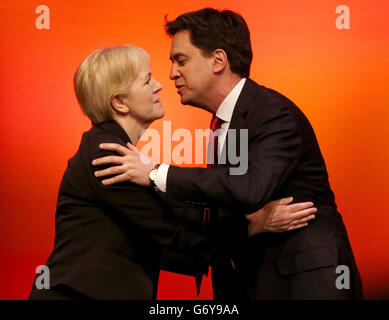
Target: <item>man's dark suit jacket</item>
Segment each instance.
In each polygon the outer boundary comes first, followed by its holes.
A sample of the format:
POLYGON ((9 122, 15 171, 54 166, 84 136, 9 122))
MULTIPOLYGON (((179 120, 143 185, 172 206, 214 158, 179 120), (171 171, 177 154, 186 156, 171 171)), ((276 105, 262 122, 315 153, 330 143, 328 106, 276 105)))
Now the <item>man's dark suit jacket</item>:
MULTIPOLYGON (((109 121, 94 126, 84 134, 78 151, 69 161, 59 189, 55 225, 56 231, 54 248, 46 264, 50 271, 50 286, 64 284, 87 296, 98 299, 156 299, 157 283, 160 269, 192 275, 207 270, 209 266, 196 265, 203 260, 195 258, 200 254, 212 247, 214 231, 201 225, 187 223, 183 224, 152 189, 125 182, 110 186, 104 186, 94 175, 94 171, 109 166, 93 167, 91 163, 94 159, 115 153, 101 150, 99 144, 105 142, 114 142, 123 145, 131 141, 122 128, 114 121, 109 121)), ((242 230, 246 232, 247 237, 247 224, 242 230)))
MULTIPOLYGON (((247 79, 235 107, 229 129, 237 129, 237 150, 240 150, 239 129, 248 129, 248 172, 244 175, 229 175, 231 163, 219 164, 216 169, 169 167, 167 179, 167 198, 170 202, 176 199, 184 199, 188 207, 180 213, 185 218, 197 216, 193 207, 203 204, 216 208, 210 214, 230 223, 243 218, 245 213, 250 213, 259 209, 269 202, 283 197, 294 196, 294 202, 313 201, 318 210, 315 218, 305 229, 277 234, 265 233, 249 239, 245 244, 227 245, 220 247, 214 252, 212 262, 212 274, 215 298, 280 299, 362 298, 361 281, 342 219, 339 213, 329 184, 327 170, 314 131, 306 117, 290 100, 278 93, 247 79), (336 280, 338 276, 343 276, 343 272, 336 274, 337 265, 347 265, 350 271, 350 289, 336 289, 336 280)), ((227 150, 228 144, 224 143, 223 152, 227 150)))

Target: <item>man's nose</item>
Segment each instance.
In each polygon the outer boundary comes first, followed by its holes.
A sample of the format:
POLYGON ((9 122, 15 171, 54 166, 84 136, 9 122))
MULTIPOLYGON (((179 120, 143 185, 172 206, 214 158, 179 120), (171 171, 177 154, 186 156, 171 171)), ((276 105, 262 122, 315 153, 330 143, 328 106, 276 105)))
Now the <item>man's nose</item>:
POLYGON ((173 63, 171 68, 170 75, 170 79, 172 80, 176 80, 179 76, 178 68, 177 68, 176 64, 173 63))

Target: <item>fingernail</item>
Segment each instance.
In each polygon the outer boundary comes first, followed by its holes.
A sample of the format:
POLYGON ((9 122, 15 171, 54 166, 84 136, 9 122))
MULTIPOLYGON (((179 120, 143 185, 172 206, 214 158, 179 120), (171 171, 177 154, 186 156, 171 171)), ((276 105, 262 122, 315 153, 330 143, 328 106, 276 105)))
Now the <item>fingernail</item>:
POLYGON ((99 174, 100 173, 96 172, 94 173, 97 178, 99 175, 99 174))
POLYGON ((96 164, 96 160, 93 160, 92 163, 92 165, 95 165, 96 164))

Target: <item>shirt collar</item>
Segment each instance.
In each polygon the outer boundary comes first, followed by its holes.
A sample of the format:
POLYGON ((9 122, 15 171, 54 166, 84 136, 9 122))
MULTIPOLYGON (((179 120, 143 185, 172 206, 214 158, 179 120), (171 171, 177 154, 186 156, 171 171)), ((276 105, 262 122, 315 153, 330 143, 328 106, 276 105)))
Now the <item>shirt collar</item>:
POLYGON ((236 103, 244 85, 246 80, 246 78, 242 78, 230 92, 225 98, 219 107, 216 113, 217 117, 225 122, 231 122, 231 120, 236 103))

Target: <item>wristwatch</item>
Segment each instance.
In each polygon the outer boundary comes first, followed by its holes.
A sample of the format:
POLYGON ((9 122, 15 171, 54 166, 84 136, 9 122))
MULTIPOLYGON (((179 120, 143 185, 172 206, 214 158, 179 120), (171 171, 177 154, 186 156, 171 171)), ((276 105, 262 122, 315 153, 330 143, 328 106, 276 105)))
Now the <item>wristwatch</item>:
POLYGON ((157 187, 155 183, 155 180, 158 169, 160 165, 161 164, 157 164, 157 166, 156 164, 152 170, 151 169, 149 173, 149 177, 150 183, 152 188, 157 191, 157 187))

